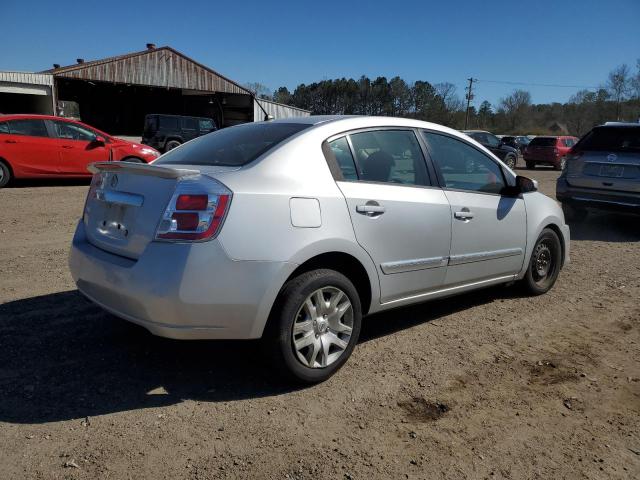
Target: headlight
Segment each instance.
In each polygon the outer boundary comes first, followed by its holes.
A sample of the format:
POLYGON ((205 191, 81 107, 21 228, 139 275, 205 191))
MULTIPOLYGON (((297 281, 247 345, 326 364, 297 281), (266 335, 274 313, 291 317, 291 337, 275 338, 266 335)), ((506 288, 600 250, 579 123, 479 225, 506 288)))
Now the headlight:
POLYGON ((141 152, 144 154, 151 155, 155 157, 159 157, 160 155, 160 153, 154 149, 146 148, 142 148, 141 152))

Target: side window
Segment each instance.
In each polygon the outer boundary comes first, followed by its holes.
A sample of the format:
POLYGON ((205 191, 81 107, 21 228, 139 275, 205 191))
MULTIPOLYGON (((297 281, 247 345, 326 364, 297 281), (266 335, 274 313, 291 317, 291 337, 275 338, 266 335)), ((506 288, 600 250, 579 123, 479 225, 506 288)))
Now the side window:
POLYGON ((20 135, 42 137, 48 137, 48 133, 45 124, 43 120, 36 120, 27 119, 23 120, 12 120, 8 122, 9 128, 11 134, 20 135))
POLYGON ((9 128, 7 122, 0 122, 0 134, 9 134, 9 128))
POLYGON ((323 151, 336 180, 348 180, 353 181, 358 180, 358 176, 355 164, 346 137, 342 137, 329 142, 325 142, 323 145, 323 151))
POLYGON ((407 130, 377 130, 351 134, 350 137, 360 174, 360 180, 367 181, 412 185, 430 185, 425 161, 417 139, 413 131, 407 130))
POLYGON ((498 147, 500 143, 499 139, 493 135, 489 134, 485 134, 485 139, 486 137, 485 143, 490 146, 493 147, 498 147))
POLYGON ((214 126, 212 120, 208 119, 200 119, 198 120, 199 126, 199 130, 202 131, 210 131, 214 129, 214 126))
POLYGON ((193 118, 183 118, 182 121, 182 128, 185 130, 196 130, 197 128, 197 120, 193 118))
POLYGON ((422 133, 428 145, 433 160, 440 172, 444 181, 445 187, 455 189, 497 194, 505 187, 504 174, 498 164, 481 152, 462 141, 444 135, 423 131, 422 133))
POLYGON ((72 123, 59 121, 54 121, 56 136, 59 138, 64 139, 84 141, 90 142, 94 140, 96 136, 92 131, 72 123))
POLYGON ((164 130, 170 130, 172 131, 179 130, 178 123, 178 117, 169 117, 161 116, 158 117, 159 123, 159 129, 164 130))

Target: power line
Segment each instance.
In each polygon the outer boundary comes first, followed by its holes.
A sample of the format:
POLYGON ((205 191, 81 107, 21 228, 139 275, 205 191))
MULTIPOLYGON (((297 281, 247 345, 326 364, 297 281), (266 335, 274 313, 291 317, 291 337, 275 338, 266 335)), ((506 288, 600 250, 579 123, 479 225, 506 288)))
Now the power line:
POLYGON ((473 79, 477 82, 481 82, 510 85, 525 86, 551 87, 556 88, 574 88, 595 89, 602 88, 599 86, 573 85, 549 84, 534 83, 522 82, 502 81, 494 80, 485 80, 473 79))

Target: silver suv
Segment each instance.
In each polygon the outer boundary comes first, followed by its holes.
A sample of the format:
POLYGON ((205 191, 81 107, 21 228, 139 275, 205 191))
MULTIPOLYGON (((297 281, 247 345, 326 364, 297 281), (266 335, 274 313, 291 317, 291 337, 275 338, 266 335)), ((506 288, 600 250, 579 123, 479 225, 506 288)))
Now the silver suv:
POLYGON ((567 156, 564 170, 557 181, 556 192, 557 199, 561 202, 566 216, 569 220, 580 221, 586 217, 590 208, 636 213, 640 213, 640 123, 620 123, 612 122, 594 128, 581 139, 571 150, 567 156))
POLYGON ((151 165, 103 162, 91 166, 94 176, 70 252, 70 269, 80 291, 89 299, 118 316, 141 325, 157 335, 180 339, 237 339, 264 338, 281 370, 306 383, 327 379, 347 360, 357 341, 363 315, 517 280, 533 295, 549 291, 569 256, 569 230, 557 203, 536 191, 536 182, 517 175, 479 143, 449 128, 414 120, 368 117, 310 117, 236 126, 202 136, 166 153, 151 165))

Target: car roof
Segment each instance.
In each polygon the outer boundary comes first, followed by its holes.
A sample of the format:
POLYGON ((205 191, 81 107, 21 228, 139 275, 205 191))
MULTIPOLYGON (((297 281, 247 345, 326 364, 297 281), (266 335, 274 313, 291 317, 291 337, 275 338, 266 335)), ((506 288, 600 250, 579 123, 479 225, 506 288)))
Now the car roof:
POLYGON ((68 119, 64 117, 55 116, 51 115, 33 114, 21 114, 15 113, 17 114, 0 114, 0 120, 20 119, 24 119, 28 118, 32 119, 36 119, 63 120, 71 120, 73 119, 68 119))
POLYGON ((628 122, 607 122, 604 124, 598 126, 594 128, 615 127, 624 127, 631 128, 636 127, 636 128, 640 127, 640 123, 628 122))

